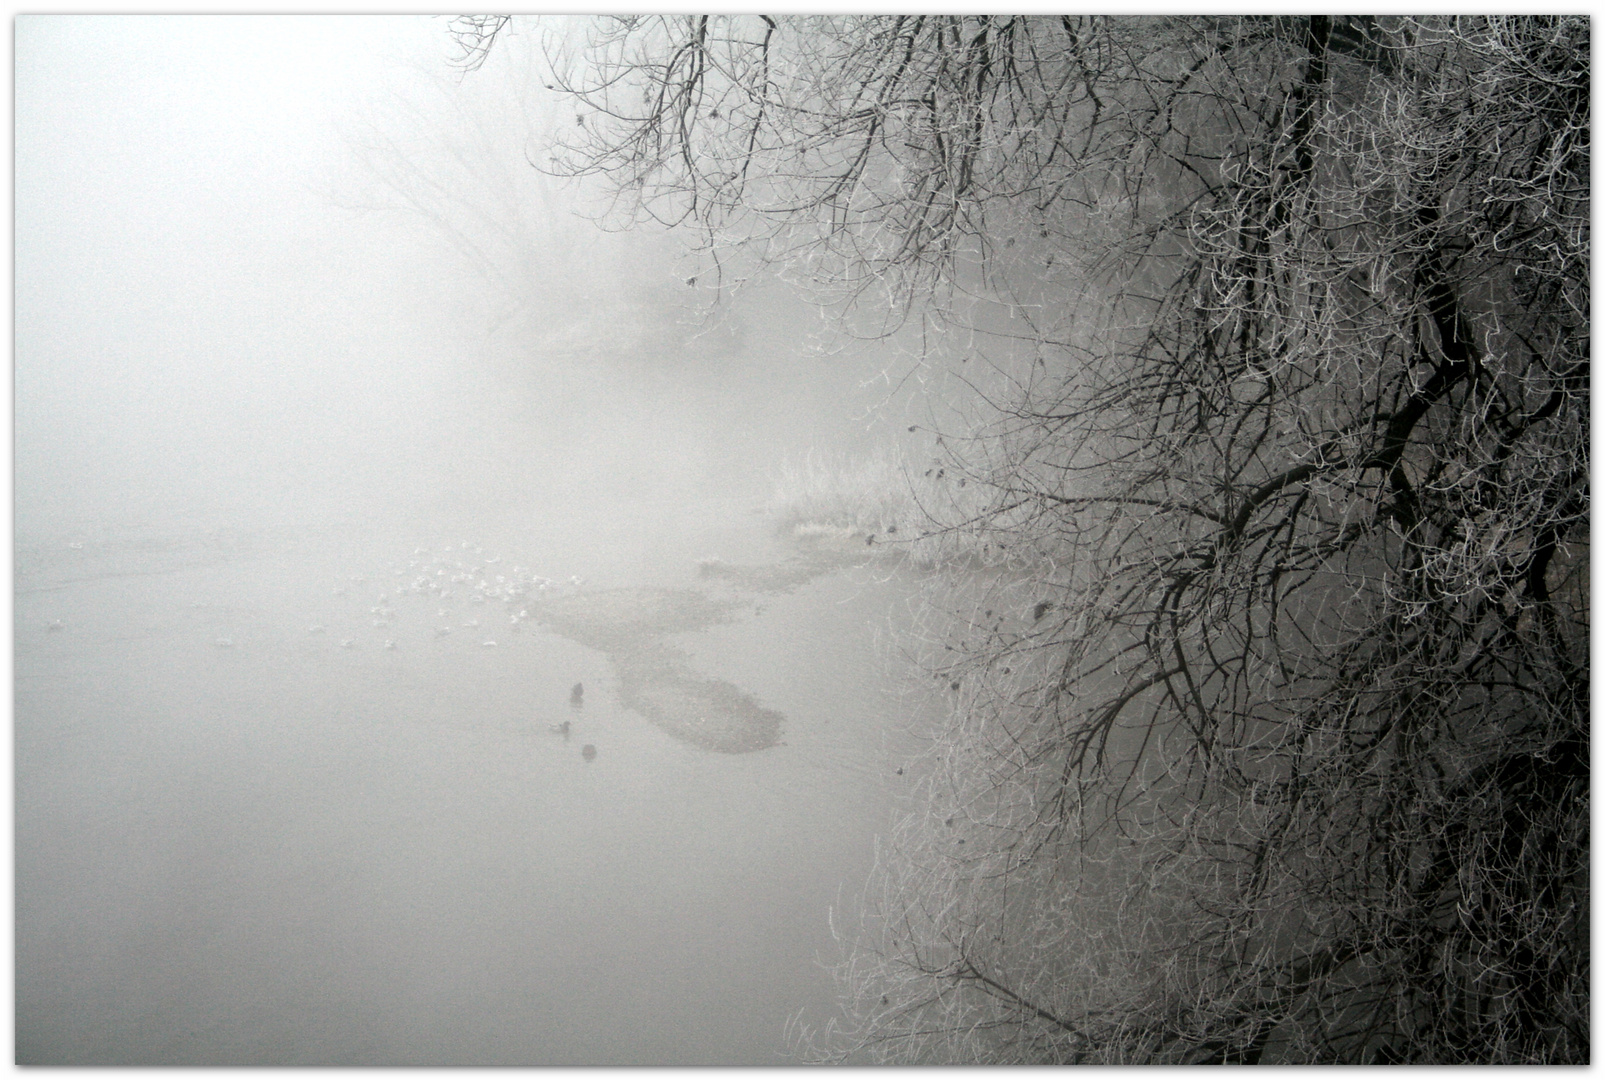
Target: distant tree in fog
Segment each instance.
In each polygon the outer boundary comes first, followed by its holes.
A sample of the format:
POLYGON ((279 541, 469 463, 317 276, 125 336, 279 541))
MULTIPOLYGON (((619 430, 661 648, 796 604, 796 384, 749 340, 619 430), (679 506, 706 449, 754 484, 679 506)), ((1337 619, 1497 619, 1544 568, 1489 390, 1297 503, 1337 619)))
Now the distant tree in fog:
POLYGON ((505 63, 468 80, 422 65, 375 97, 366 113, 343 124, 343 135, 359 182, 336 196, 352 208, 398 210, 423 222, 481 282, 493 322, 505 322, 535 297, 575 291, 577 246, 585 238, 554 191, 555 183, 528 168, 527 149, 541 123, 528 63, 503 46, 505 63))
POLYGON ((598 20, 551 42, 552 83, 575 111, 542 167, 606 184, 617 217, 695 227, 710 258, 754 256, 850 306, 955 322, 978 294, 1009 308, 1006 333, 1034 359, 985 396, 986 423, 943 439, 949 473, 986 491, 985 512, 961 524, 1020 557, 1015 572, 950 586, 975 609, 959 633, 932 641, 930 668, 953 707, 924 773, 925 813, 906 821, 881 861, 875 922, 848 964, 857 1026, 814 1035, 822 1054, 882 1062, 1577 1062, 1589 1059, 1588 729, 1589 23, 1585 16, 1128 18, 903 15, 806 17, 662 16, 598 20))

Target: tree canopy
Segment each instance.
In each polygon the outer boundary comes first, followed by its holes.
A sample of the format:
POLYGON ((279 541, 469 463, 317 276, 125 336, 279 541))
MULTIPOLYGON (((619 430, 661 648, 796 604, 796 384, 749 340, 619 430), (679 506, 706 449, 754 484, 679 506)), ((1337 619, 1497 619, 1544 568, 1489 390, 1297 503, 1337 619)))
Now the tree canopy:
MULTIPOLYGON (((575 113, 540 167, 604 184, 614 220, 690 227, 715 263, 744 257, 808 283, 824 301, 901 318, 959 319, 967 296, 1007 309, 991 340, 1031 356, 982 398, 982 422, 940 441, 946 474, 984 491, 980 512, 930 525, 985 534, 1015 561, 1008 572, 952 588, 969 606, 927 661, 950 706, 950 723, 924 772, 929 801, 885 857, 878 922, 848 964, 859 1026, 817 1035, 823 1054, 884 1061, 1571 1062, 1588 1060, 1588 582, 1590 27, 1586 16, 1300 17, 873 16, 646 16, 593 21, 550 38, 551 82, 575 113)), ((505 23, 459 24, 481 55, 505 23)))

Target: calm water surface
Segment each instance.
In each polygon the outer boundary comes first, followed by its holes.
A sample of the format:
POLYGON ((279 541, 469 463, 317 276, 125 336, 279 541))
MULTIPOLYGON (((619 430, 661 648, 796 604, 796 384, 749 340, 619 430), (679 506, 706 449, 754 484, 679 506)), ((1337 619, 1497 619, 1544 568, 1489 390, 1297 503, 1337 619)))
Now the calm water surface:
MULTIPOLYGON (((874 635, 909 588, 870 570, 833 573, 785 594, 755 594, 729 625, 682 637, 696 670, 729 681, 786 717, 781 745, 750 754, 717 754, 677 740, 620 705, 608 659, 491 603, 397 592, 398 568, 485 543, 351 525, 308 533, 243 529, 201 516, 20 540, 16 605, 17 1013, 19 1061, 60 1063, 751 1063, 778 1062, 789 1016, 823 1022, 833 1008, 827 912, 863 884, 877 831, 884 830, 895 758, 874 635), (575 681, 587 687, 580 709, 568 700, 575 681)), ((724 515, 721 554, 778 558, 761 519, 717 503, 701 507, 706 522, 724 515)), ((501 566, 543 565, 540 549, 496 546, 501 566)), ((702 588, 690 563, 680 564, 683 587, 702 588)))
POLYGON ((875 642, 914 587, 881 569, 842 569, 784 593, 763 593, 699 579, 697 560, 765 565, 793 556, 760 511, 772 469, 784 455, 832 438, 851 418, 818 372, 774 363, 787 329, 758 326, 745 355, 550 356, 515 335, 475 337, 439 315, 440 298, 341 269, 336 251, 313 272, 277 285, 231 286, 221 273, 208 302, 146 315, 19 309, 15 652, 16 1031, 19 1062, 40 1064, 769 1064, 785 1060, 787 1019, 824 1023, 834 1009, 829 911, 861 887, 884 829, 895 777, 895 710, 875 642), (407 592, 423 571, 552 580, 573 594, 690 588, 728 602, 728 622, 673 637, 690 672, 727 684, 784 719, 779 745, 745 755, 708 752, 623 707, 615 658, 472 593, 407 592), (84 355, 116 349, 140 380, 76 379, 84 355), (340 290, 362 289, 363 319, 343 322, 340 290), (197 378, 205 389, 163 397, 162 386, 197 378))

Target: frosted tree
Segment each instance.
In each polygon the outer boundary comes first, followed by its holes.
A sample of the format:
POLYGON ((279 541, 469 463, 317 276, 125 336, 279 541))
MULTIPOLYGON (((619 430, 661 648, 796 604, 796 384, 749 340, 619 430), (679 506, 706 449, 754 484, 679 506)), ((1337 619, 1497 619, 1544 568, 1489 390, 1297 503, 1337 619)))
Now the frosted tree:
MULTIPOLYGON (((965 348, 1029 356, 977 389, 977 427, 941 433, 941 476, 985 492, 978 512, 928 525, 987 537, 1013 569, 951 580, 924 661, 949 717, 922 769, 916 810, 884 850, 865 933, 846 966, 856 1023, 804 1040, 824 1058, 895 1062, 1576 1062, 1588 1060, 1588 573, 1590 27, 1586 17, 1052 17, 1049 16, 658 17, 591 21, 550 36, 551 83, 575 114, 540 166, 603 184, 614 220, 691 228, 711 265, 775 269, 885 331, 911 317, 980 331, 965 348)), ((501 24, 458 24, 482 52, 501 24)))

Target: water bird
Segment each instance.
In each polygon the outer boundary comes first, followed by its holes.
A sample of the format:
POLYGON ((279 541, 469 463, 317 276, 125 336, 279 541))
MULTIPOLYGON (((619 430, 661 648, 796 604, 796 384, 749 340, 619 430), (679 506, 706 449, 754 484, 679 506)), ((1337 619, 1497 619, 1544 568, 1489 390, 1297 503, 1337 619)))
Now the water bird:
POLYGON ((384 645, 384 649, 393 651, 397 648, 396 643, 393 639, 386 639, 384 645))
POLYGON ((1033 618, 1033 622, 1040 621, 1047 612, 1053 608, 1053 601, 1044 600, 1037 603, 1032 610, 1033 618))
POLYGON ((324 633, 326 628, 320 624, 315 624, 307 628, 307 633, 311 634, 324 633))
POLYGON ((64 630, 65 624, 62 619, 56 619, 49 622, 45 628, 47 632, 56 632, 64 630))
POLYGON ((550 731, 555 734, 560 734, 567 740, 570 735, 571 722, 566 720, 560 723, 549 725, 550 731))
POLYGON ((590 761, 594 759, 597 753, 596 747, 591 744, 587 744, 582 747, 582 756, 586 761, 590 761))
POLYGON ((579 707, 583 705, 584 688, 582 683, 577 682, 571 690, 570 701, 571 706, 579 707))
POLYGON ((354 647, 355 643, 354 639, 350 638, 341 639, 340 648, 349 649, 354 647))

